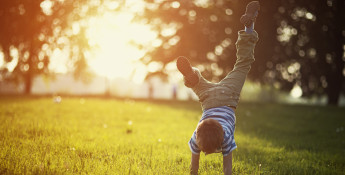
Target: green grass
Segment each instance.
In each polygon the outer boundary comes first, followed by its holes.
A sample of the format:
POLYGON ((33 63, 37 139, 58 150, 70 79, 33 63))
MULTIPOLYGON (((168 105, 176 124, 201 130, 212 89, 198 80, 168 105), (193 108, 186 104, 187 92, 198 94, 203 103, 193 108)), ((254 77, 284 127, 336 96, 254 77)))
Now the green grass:
MULTIPOLYGON (((198 102, 169 102, 165 101, 147 102, 140 101, 87 98, 83 101, 78 98, 63 98, 61 104, 55 104, 51 98, 13 97, 1 97, 0 102, 0 174, 188 174, 191 153, 188 147, 187 143, 196 126, 201 114, 201 110, 198 102)), ((345 170, 345 109, 334 107, 296 106, 272 104, 240 103, 237 113, 237 120, 235 137, 238 148, 233 152, 233 174, 343 174, 345 170)), ((205 156, 201 154, 199 174, 222 174, 222 154, 216 154, 205 156)))

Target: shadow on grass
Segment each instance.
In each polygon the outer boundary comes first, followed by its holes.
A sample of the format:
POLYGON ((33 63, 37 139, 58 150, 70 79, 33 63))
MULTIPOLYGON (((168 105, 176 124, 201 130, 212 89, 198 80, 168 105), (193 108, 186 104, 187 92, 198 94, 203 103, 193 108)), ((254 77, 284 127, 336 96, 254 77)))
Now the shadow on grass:
POLYGON ((285 168, 291 174, 319 174, 341 174, 345 169, 345 133, 343 128, 345 127, 345 108, 318 106, 288 105, 244 103, 237 111, 237 117, 236 132, 239 137, 249 137, 245 141, 244 146, 239 148, 239 154, 261 155, 264 158, 273 160, 263 160, 280 166, 276 169, 275 173, 285 168), (256 138, 258 141, 251 142, 251 138, 256 138))
POLYGON ((330 107, 312 106, 290 105, 264 104, 246 104, 237 111, 237 119, 236 130, 244 134, 250 135, 270 140, 278 146, 282 146, 288 150, 293 150, 300 149, 317 152, 339 153, 339 151, 345 152, 345 133, 344 129, 345 125, 345 108, 330 107))

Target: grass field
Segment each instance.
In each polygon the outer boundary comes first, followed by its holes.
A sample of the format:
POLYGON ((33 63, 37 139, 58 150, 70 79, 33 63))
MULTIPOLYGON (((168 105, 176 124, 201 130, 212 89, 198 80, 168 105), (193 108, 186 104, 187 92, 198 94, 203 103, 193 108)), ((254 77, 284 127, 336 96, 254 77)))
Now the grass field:
MULTIPOLYGON (((15 97, 0 97, 0 160, 0 174, 189 174, 190 153, 187 143, 196 126, 201 114, 200 105, 196 102, 176 102, 160 101, 150 102, 126 100, 87 98, 63 98, 60 104, 54 103, 52 98, 15 97)), ((247 103, 241 102, 238 108, 235 137, 238 148, 233 152, 233 174, 343 174, 345 170, 345 109, 334 107, 296 106, 286 105, 247 103)), ((205 155, 201 154, 199 174, 222 174, 222 154, 205 155)))

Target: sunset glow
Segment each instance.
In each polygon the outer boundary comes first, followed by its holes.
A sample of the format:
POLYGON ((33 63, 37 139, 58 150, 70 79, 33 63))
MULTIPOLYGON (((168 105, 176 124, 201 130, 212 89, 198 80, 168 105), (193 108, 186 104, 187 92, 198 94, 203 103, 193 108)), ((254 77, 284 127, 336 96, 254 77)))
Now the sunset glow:
POLYGON ((135 14, 131 12, 121 12, 117 11, 115 12, 106 12, 99 16, 91 17, 89 21, 89 27, 86 34, 91 49, 88 56, 89 67, 98 74, 110 78, 120 77, 127 79, 134 78, 134 81, 139 82, 143 80, 144 76, 139 76, 135 74, 146 74, 146 72, 139 60, 141 58, 145 55, 146 51, 145 49, 139 49, 138 45, 151 45, 157 36, 156 32, 152 31, 148 25, 132 22, 135 14))

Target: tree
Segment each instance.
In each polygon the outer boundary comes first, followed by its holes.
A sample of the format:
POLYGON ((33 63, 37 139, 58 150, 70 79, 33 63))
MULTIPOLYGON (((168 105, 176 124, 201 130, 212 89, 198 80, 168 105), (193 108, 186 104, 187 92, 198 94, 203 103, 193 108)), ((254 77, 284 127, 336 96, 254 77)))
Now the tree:
POLYGON ((341 92, 344 92, 344 62, 343 57, 344 53, 343 46, 345 44, 343 32, 345 28, 343 21, 345 20, 345 13, 341 10, 345 6, 344 1, 340 0, 328 1, 281 1, 278 10, 278 14, 276 20, 281 23, 278 29, 278 40, 280 43, 275 46, 274 61, 273 65, 269 71, 271 75, 277 75, 272 77, 275 81, 280 83, 281 88, 288 90, 295 84, 301 87, 304 96, 308 97, 316 95, 319 96, 326 94, 328 98, 328 104, 337 105, 341 92))
POLYGON ((70 68, 75 74, 75 76, 83 78, 88 77, 87 66, 85 58, 85 52, 89 47, 85 37, 85 26, 78 24, 86 15, 93 13, 98 6, 83 0, 75 1, 57 1, 37 0, 33 1, 19 0, 5 0, 0 2, 0 22, 2 26, 0 29, 0 48, 4 55, 5 63, 12 62, 14 66, 10 70, 8 66, 2 66, 0 69, 0 81, 13 81, 17 83, 24 82, 26 95, 30 93, 33 79, 36 75, 49 73, 48 64, 49 66, 49 59, 55 49, 64 49, 69 50, 70 63, 74 66, 70 68), (87 10, 80 8, 86 6, 87 10))
MULTIPOLYGON (((264 83, 268 83, 279 89, 289 91, 296 85, 302 88, 303 96, 310 97, 316 95, 327 95, 329 104, 337 104, 341 91, 344 91, 344 62, 343 58, 344 32, 344 13, 340 10, 345 6, 343 0, 324 0, 315 2, 310 0, 287 0, 276 1, 262 0, 258 23, 255 27, 260 35, 260 40, 256 49, 256 59, 248 78, 264 83)), ((249 1, 212 0, 208 1, 158 1, 147 0, 148 5, 145 14, 141 17, 156 27, 155 29, 161 32, 159 46, 142 59, 144 63, 159 62, 163 65, 166 65, 180 55, 188 56, 193 64, 198 65, 206 79, 217 81, 226 75, 231 68, 235 60, 235 43, 237 35, 236 31, 244 28, 239 22, 240 17, 244 12, 245 6, 249 1)), ((165 72, 163 67, 161 72, 165 72)))
POLYGON ((194 3, 193 1, 161 1, 161 3, 149 1, 143 18, 151 25, 160 33, 158 41, 158 45, 142 59, 144 63, 149 64, 152 62, 160 62, 163 66, 163 73, 166 65, 174 60, 180 55, 184 55, 190 58, 191 62, 195 65, 199 65, 203 72, 205 77, 210 79, 212 76, 216 82, 221 77, 225 75, 235 61, 234 55, 236 50, 233 46, 236 40, 237 34, 236 32, 239 27, 239 23, 235 23, 237 12, 233 10, 233 7, 238 5, 238 3, 226 3, 209 1, 203 4, 194 3))
POLYGON ((8 67, 3 67, 1 71, 2 79, 10 79, 17 82, 25 80, 25 92, 30 92, 31 85, 33 76, 47 71, 47 66, 49 62, 45 54, 40 54, 43 44, 45 43, 44 38, 52 35, 52 30, 49 22, 52 21, 48 16, 44 14, 40 7, 41 1, 28 2, 21 0, 15 0, 11 1, 0 1, 0 22, 2 26, 0 30, 0 43, 4 57, 5 62, 9 62, 15 59, 16 64, 13 70, 8 70, 8 67))

